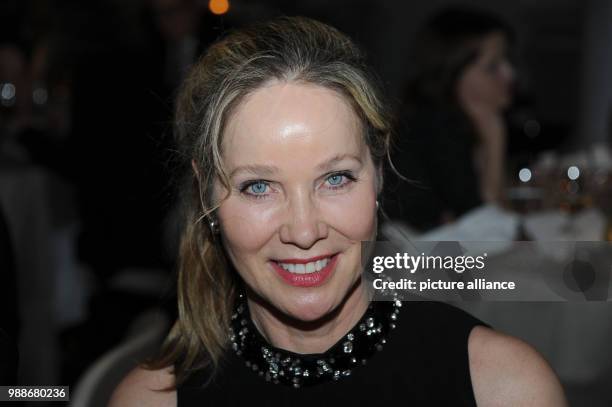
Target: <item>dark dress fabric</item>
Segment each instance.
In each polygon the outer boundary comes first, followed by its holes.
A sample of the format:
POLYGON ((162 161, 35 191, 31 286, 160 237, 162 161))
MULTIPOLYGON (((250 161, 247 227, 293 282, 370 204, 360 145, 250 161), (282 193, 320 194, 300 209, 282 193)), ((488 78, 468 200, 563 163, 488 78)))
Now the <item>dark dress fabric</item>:
POLYGON ((410 182, 399 180, 390 170, 385 176, 386 193, 383 208, 390 218, 403 221, 409 225, 423 231, 439 226, 446 220, 459 217, 468 211, 482 204, 477 177, 473 161, 473 151, 476 143, 469 122, 458 112, 430 109, 422 109, 410 116, 400 128, 391 155, 394 165, 401 175, 408 178, 410 182))
POLYGON ((214 379, 204 386, 208 378, 205 372, 194 373, 177 391, 178 407, 203 406, 334 406, 386 405, 427 406, 475 406, 468 361, 468 336, 473 327, 485 324, 463 311, 448 304, 433 302, 404 302, 396 327, 389 334, 384 348, 372 356, 365 365, 353 369, 351 376, 311 386, 295 389, 286 385, 267 382, 245 365, 245 360, 228 350, 214 379))

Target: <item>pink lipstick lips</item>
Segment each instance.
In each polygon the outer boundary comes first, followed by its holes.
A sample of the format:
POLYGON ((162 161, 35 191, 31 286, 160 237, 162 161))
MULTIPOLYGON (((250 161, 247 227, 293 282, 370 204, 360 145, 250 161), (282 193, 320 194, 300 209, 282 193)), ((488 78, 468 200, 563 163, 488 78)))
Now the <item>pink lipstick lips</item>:
POLYGON ((272 266, 277 273, 284 281, 293 286, 300 287, 315 287, 323 284, 331 275, 335 268, 338 257, 338 253, 331 255, 324 255, 306 259, 287 259, 271 261, 272 266))

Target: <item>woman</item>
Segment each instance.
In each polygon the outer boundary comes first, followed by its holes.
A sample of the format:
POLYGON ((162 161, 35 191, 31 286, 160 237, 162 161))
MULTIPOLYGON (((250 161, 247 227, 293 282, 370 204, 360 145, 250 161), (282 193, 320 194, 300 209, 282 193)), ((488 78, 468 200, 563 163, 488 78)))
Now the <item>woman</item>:
POLYGON ((347 37, 329 26, 304 18, 282 18, 233 33, 211 47, 192 70, 179 95, 177 110, 177 132, 187 173, 187 223, 181 245, 178 283, 179 316, 156 363, 132 371, 115 390, 111 405, 189 406, 194 405, 291 405, 380 403, 402 400, 431 405, 491 405, 502 400, 508 405, 563 405, 562 391, 552 371, 539 355, 526 344, 496 332, 461 311, 440 303, 370 302, 371 293, 361 275, 361 241, 375 239, 382 167, 388 153, 390 130, 385 101, 359 49, 347 37))
POLYGON ((399 187, 399 198, 386 204, 391 217, 402 219, 418 229, 426 230, 455 219, 470 210, 484 203, 501 203, 502 199, 506 141, 506 128, 502 114, 512 101, 513 68, 508 59, 508 48, 513 40, 513 33, 505 23, 489 13, 465 8, 448 8, 434 15, 418 34, 413 59, 414 71, 409 82, 407 97, 407 129, 398 141, 399 146, 393 161, 397 163, 399 172, 407 178, 416 182, 399 187))

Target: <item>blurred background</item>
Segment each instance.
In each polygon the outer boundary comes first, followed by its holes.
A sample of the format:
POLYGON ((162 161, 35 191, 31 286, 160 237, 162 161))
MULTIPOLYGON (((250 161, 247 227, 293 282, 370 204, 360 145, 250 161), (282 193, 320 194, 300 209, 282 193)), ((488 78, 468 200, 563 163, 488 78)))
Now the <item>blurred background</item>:
MULTIPOLYGON (((231 28, 279 15, 304 15, 328 22, 351 36, 365 48, 391 99, 397 122, 394 164, 412 182, 403 182, 391 173, 385 180, 388 196, 384 201, 388 237, 415 239, 441 237, 459 240, 612 240, 612 153, 612 1, 580 0, 382 1, 178 0, 3 0, 0 6, 0 296, 2 360, 2 384, 65 385, 82 394, 108 390, 137 358, 152 350, 175 316, 174 265, 179 229, 171 130, 173 97, 187 69, 215 38, 231 28), (424 83, 437 81, 438 67, 452 66, 442 93, 448 100, 431 98, 424 83), (100 360, 121 365, 104 386, 98 384, 104 368, 100 360), (506 96, 494 107, 486 105, 487 88, 496 86, 506 96), (457 49, 465 54, 458 63, 444 59, 457 49)), ((562 379, 573 405, 612 406, 612 353, 607 345, 612 341, 612 303, 594 303, 486 304, 462 305, 492 325, 528 341, 547 357, 562 379)))

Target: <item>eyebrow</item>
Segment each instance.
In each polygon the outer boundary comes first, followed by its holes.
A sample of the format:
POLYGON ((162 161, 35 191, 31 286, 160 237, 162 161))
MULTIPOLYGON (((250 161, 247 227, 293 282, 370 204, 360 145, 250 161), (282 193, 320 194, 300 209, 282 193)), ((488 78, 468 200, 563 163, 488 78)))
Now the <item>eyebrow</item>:
MULTIPOLYGON (((253 165, 245 165, 237 167, 229 173, 230 178, 240 172, 245 172, 261 176, 270 176, 280 171, 279 168, 272 165, 261 165, 255 164, 253 165)), ((357 156, 350 154, 338 154, 317 165, 317 171, 326 171, 330 169, 339 162, 348 159, 356 161, 360 164, 362 163, 361 159, 357 156)))
POLYGON ((245 165, 237 167, 229 174, 230 178, 234 176, 236 173, 243 172, 251 173, 256 175, 269 176, 277 172, 278 172, 278 167, 269 165, 245 165))
POLYGON ((360 157, 350 154, 337 154, 324 162, 316 166, 319 171, 325 171, 330 169, 339 162, 348 159, 354 160, 361 164, 362 162, 360 157))

